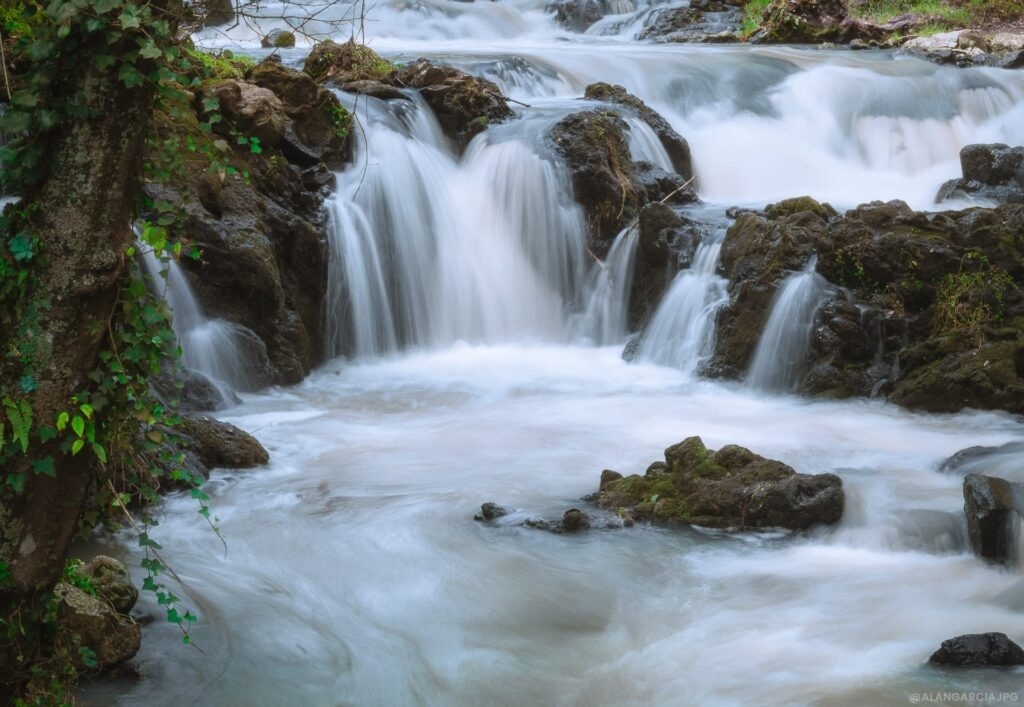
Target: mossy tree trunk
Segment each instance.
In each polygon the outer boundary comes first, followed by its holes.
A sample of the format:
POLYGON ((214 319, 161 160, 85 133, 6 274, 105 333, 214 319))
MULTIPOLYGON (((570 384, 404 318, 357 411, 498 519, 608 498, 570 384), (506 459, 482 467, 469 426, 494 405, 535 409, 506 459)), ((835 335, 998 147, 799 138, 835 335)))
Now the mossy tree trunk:
MULTIPOLYGON (((139 192, 143 151, 154 100, 151 82, 130 89, 117 79, 117 67, 97 68, 95 57, 119 48, 101 44, 78 58, 81 71, 54 89, 85 109, 81 118, 69 119, 49 137, 47 174, 22 198, 27 228, 39 238, 40 252, 35 267, 37 283, 29 295, 39 312, 38 328, 30 337, 16 331, 0 331, 0 380, 15 382, 24 370, 31 369, 39 386, 30 397, 36 424, 52 424, 59 412, 68 408, 71 397, 89 388, 88 373, 98 367, 101 352, 107 345, 109 327, 128 268, 127 250, 133 243, 132 218, 139 192)), ((17 457, 23 468, 5 469, 8 474, 28 470, 32 461, 52 455, 56 470, 55 477, 31 472, 21 494, 6 486, 0 492, 0 559, 7 563, 10 574, 0 592, 0 704, 10 704, 26 684, 28 666, 47 654, 43 620, 52 590, 62 571, 86 498, 98 476, 98 461, 88 450, 71 457, 50 444, 35 445, 28 457, 17 457)))

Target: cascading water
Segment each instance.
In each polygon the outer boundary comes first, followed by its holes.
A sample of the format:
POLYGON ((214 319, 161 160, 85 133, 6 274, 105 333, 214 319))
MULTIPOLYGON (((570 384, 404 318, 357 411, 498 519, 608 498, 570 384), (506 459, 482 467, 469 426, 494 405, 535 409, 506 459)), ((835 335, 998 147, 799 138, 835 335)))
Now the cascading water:
POLYGON ((827 283, 816 271, 817 257, 813 255, 804 270, 789 276, 782 282, 772 302, 769 316, 757 344, 746 380, 749 386, 758 391, 779 393, 793 390, 800 380, 805 370, 815 315, 825 300, 827 293, 827 283))
POLYGON ((718 311, 728 300, 727 281, 716 273, 719 261, 724 231, 718 230, 697 248, 691 267, 677 274, 639 341, 636 356, 638 360, 670 366, 693 374, 714 352, 715 319, 718 311))
POLYGON ((332 354, 378 355, 403 347, 433 347, 461 340, 493 342, 529 339, 566 339, 568 315, 582 297, 585 229, 580 209, 571 204, 567 179, 552 162, 541 157, 516 133, 497 143, 478 137, 459 161, 453 157, 429 109, 413 98, 395 107, 373 99, 359 99, 365 135, 359 134, 353 167, 338 177, 342 186, 333 199, 332 260, 328 299, 328 328, 332 354))
POLYGON ((178 264, 172 259, 160 260, 151 249, 143 246, 139 248, 142 261, 154 289, 165 301, 172 314, 172 327, 182 351, 182 362, 185 367, 206 376, 216 387, 224 404, 236 400, 235 391, 252 390, 255 377, 246 369, 244 363, 247 359, 240 344, 238 328, 230 322, 220 319, 208 319, 202 312, 187 279, 178 264))
MULTIPOLYGON (((230 551, 226 557, 185 499, 170 499, 160 538, 167 556, 189 579, 178 594, 202 616, 193 633, 206 652, 181 651, 174 626, 150 625, 142 651, 150 676, 121 689, 124 705, 618 705, 767 704, 906 705, 909 694, 977 691, 978 673, 922 669, 922 664, 944 638, 995 629, 1024 641, 1020 575, 987 566, 970 555, 964 536, 961 476, 937 471, 942 458, 966 446, 1000 444, 1024 436, 1021 420, 1000 414, 921 415, 873 401, 799 401, 694 378, 724 285, 714 274, 715 241, 704 243, 693 267, 679 276, 640 344, 649 352, 628 366, 617 348, 570 345, 569 340, 609 343, 625 333, 623 292, 636 234, 623 233, 606 263, 589 271, 581 219, 557 165, 537 143, 545 124, 594 104, 577 100, 594 80, 620 84, 663 114, 690 143, 704 201, 728 207, 808 194, 842 207, 877 198, 929 208, 940 183, 959 174, 957 152, 966 142, 1024 143, 1024 73, 993 69, 945 67, 882 52, 638 44, 631 39, 658 6, 642 3, 584 36, 558 28, 541 0, 395 2, 374 5, 364 27, 373 48, 401 61, 421 55, 486 76, 523 104, 511 122, 489 127, 457 161, 422 107, 411 101, 344 100, 360 118, 355 160, 333 202, 330 350, 361 359, 332 361, 299 387, 264 392, 233 411, 230 421, 256 433, 273 454, 269 468, 247 475, 215 474, 209 487, 230 551), (788 537, 642 528, 573 536, 475 524, 471 514, 484 500, 513 505, 527 515, 554 517, 596 489, 602 468, 638 474, 669 445, 697 433, 713 448, 734 442, 808 472, 833 471, 843 477, 848 503, 840 526, 788 537)), ((200 38, 252 50, 271 23, 200 38)), ((1002 669, 984 675, 985 691, 1019 692, 1020 673, 1002 669)), ((633 155, 654 154, 649 136, 630 131, 633 155)), ((316 7, 321 17, 353 15, 354 6, 316 7)), ((128 540, 121 551, 138 560, 128 540)))
POLYGON ((591 271, 587 302, 576 329, 577 339, 588 341, 598 345, 611 345, 622 342, 627 333, 629 300, 632 282, 634 263, 639 235, 638 226, 631 225, 618 234, 604 262, 597 262, 591 271))

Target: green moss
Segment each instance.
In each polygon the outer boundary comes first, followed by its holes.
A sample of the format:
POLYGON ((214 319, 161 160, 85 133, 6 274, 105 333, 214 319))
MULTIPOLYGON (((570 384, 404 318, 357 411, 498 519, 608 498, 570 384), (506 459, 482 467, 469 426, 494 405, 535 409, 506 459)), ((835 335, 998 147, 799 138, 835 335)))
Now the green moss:
POLYGON ((245 56, 236 56, 228 50, 223 50, 217 54, 213 54, 194 48, 185 49, 186 57, 198 71, 200 79, 224 79, 228 78, 241 79, 257 64, 254 60, 245 56))
POLYGON ((771 4, 772 0, 751 0, 744 5, 744 16, 742 24, 742 33, 746 36, 748 36, 760 28, 765 10, 771 4))

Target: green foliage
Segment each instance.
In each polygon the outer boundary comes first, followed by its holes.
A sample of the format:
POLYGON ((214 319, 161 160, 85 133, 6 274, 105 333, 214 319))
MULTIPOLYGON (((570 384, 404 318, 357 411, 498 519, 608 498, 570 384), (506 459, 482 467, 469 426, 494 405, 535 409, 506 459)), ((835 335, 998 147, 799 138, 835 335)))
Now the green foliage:
POLYGON ((90 577, 82 574, 83 562, 76 558, 69 558, 65 564, 63 575, 63 581, 70 585, 78 588, 92 596, 98 596, 97 590, 90 577))
POLYGON ((341 138, 345 138, 348 134, 349 129, 351 125, 352 115, 342 104, 336 104, 331 107, 331 120, 335 130, 336 135, 341 138))
POLYGON ((744 16, 742 26, 742 31, 744 35, 749 35, 756 31, 761 25, 764 12, 767 7, 771 4, 772 0, 750 0, 743 6, 744 16))
POLYGON ((242 79, 257 64, 252 58, 242 55, 235 56, 230 50, 224 50, 215 54, 187 47, 184 51, 184 56, 187 63, 184 68, 191 74, 201 79, 220 79, 227 78, 242 79))
POLYGON ((970 252, 965 256, 958 273, 945 275, 937 290, 933 323, 933 334, 938 336, 949 335, 960 336, 978 346, 985 341, 985 328, 1002 323, 1006 294, 1017 287, 1013 279, 1006 271, 992 265, 981 252, 970 252))

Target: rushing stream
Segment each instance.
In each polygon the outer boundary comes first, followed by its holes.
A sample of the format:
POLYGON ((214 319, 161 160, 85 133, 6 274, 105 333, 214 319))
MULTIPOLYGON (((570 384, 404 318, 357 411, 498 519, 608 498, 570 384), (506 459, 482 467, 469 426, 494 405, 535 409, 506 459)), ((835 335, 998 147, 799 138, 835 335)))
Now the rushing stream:
MULTIPOLYGON (((700 380, 691 373, 708 351, 725 284, 715 272, 721 233, 714 234, 665 297, 673 303, 640 342, 637 362, 623 362, 624 302, 636 235, 624 231, 606 264, 594 265, 562 168, 542 143, 545 127, 576 108, 585 85, 598 80, 622 84, 663 114, 692 145, 701 197, 716 208, 808 194, 844 207, 872 199, 899 198, 928 209, 941 182, 959 175, 958 150, 970 142, 1024 143, 1024 73, 987 69, 960 70, 881 52, 647 44, 631 41, 651 7, 600 22, 585 36, 560 29, 539 2, 428 0, 367 8, 365 31, 372 47, 400 61, 426 56, 490 78, 518 102, 514 120, 491 128, 455 157, 423 105, 365 100, 356 109, 366 129, 354 173, 342 174, 331 207, 334 226, 328 328, 334 358, 299 386, 243 396, 244 403, 220 415, 256 435, 272 454, 269 468, 213 475, 209 488, 227 552, 185 498, 168 498, 156 535, 185 584, 177 593, 202 617, 193 634, 203 652, 181 647, 176 628, 156 622, 148 628, 139 659, 148 676, 130 685, 95 686, 92 696, 114 705, 162 705, 906 705, 909 694, 952 690, 1021 691, 1021 671, 943 672, 924 665, 941 640, 963 633, 999 631, 1024 640, 1024 574, 983 564, 967 546, 960 475, 938 472, 942 459, 967 446, 1001 444, 1024 436, 1021 420, 1000 414, 918 415, 875 401, 813 402, 700 380), (843 477, 848 504, 841 524, 798 537, 639 527, 566 536, 471 520, 485 500, 513 506, 525 516, 555 517, 596 489, 602 468, 639 474, 666 446, 699 434, 711 449, 733 442, 811 473, 832 471, 843 477)), ((202 40, 257 52, 259 32, 242 27, 202 40)), ((657 142, 634 126, 633 154, 664 165, 657 142)), ((1023 452, 1012 458, 1004 475, 1022 480, 1023 452)), ((119 552, 136 561, 127 535, 119 552)), ((284 53, 296 63, 308 48, 284 53)))

